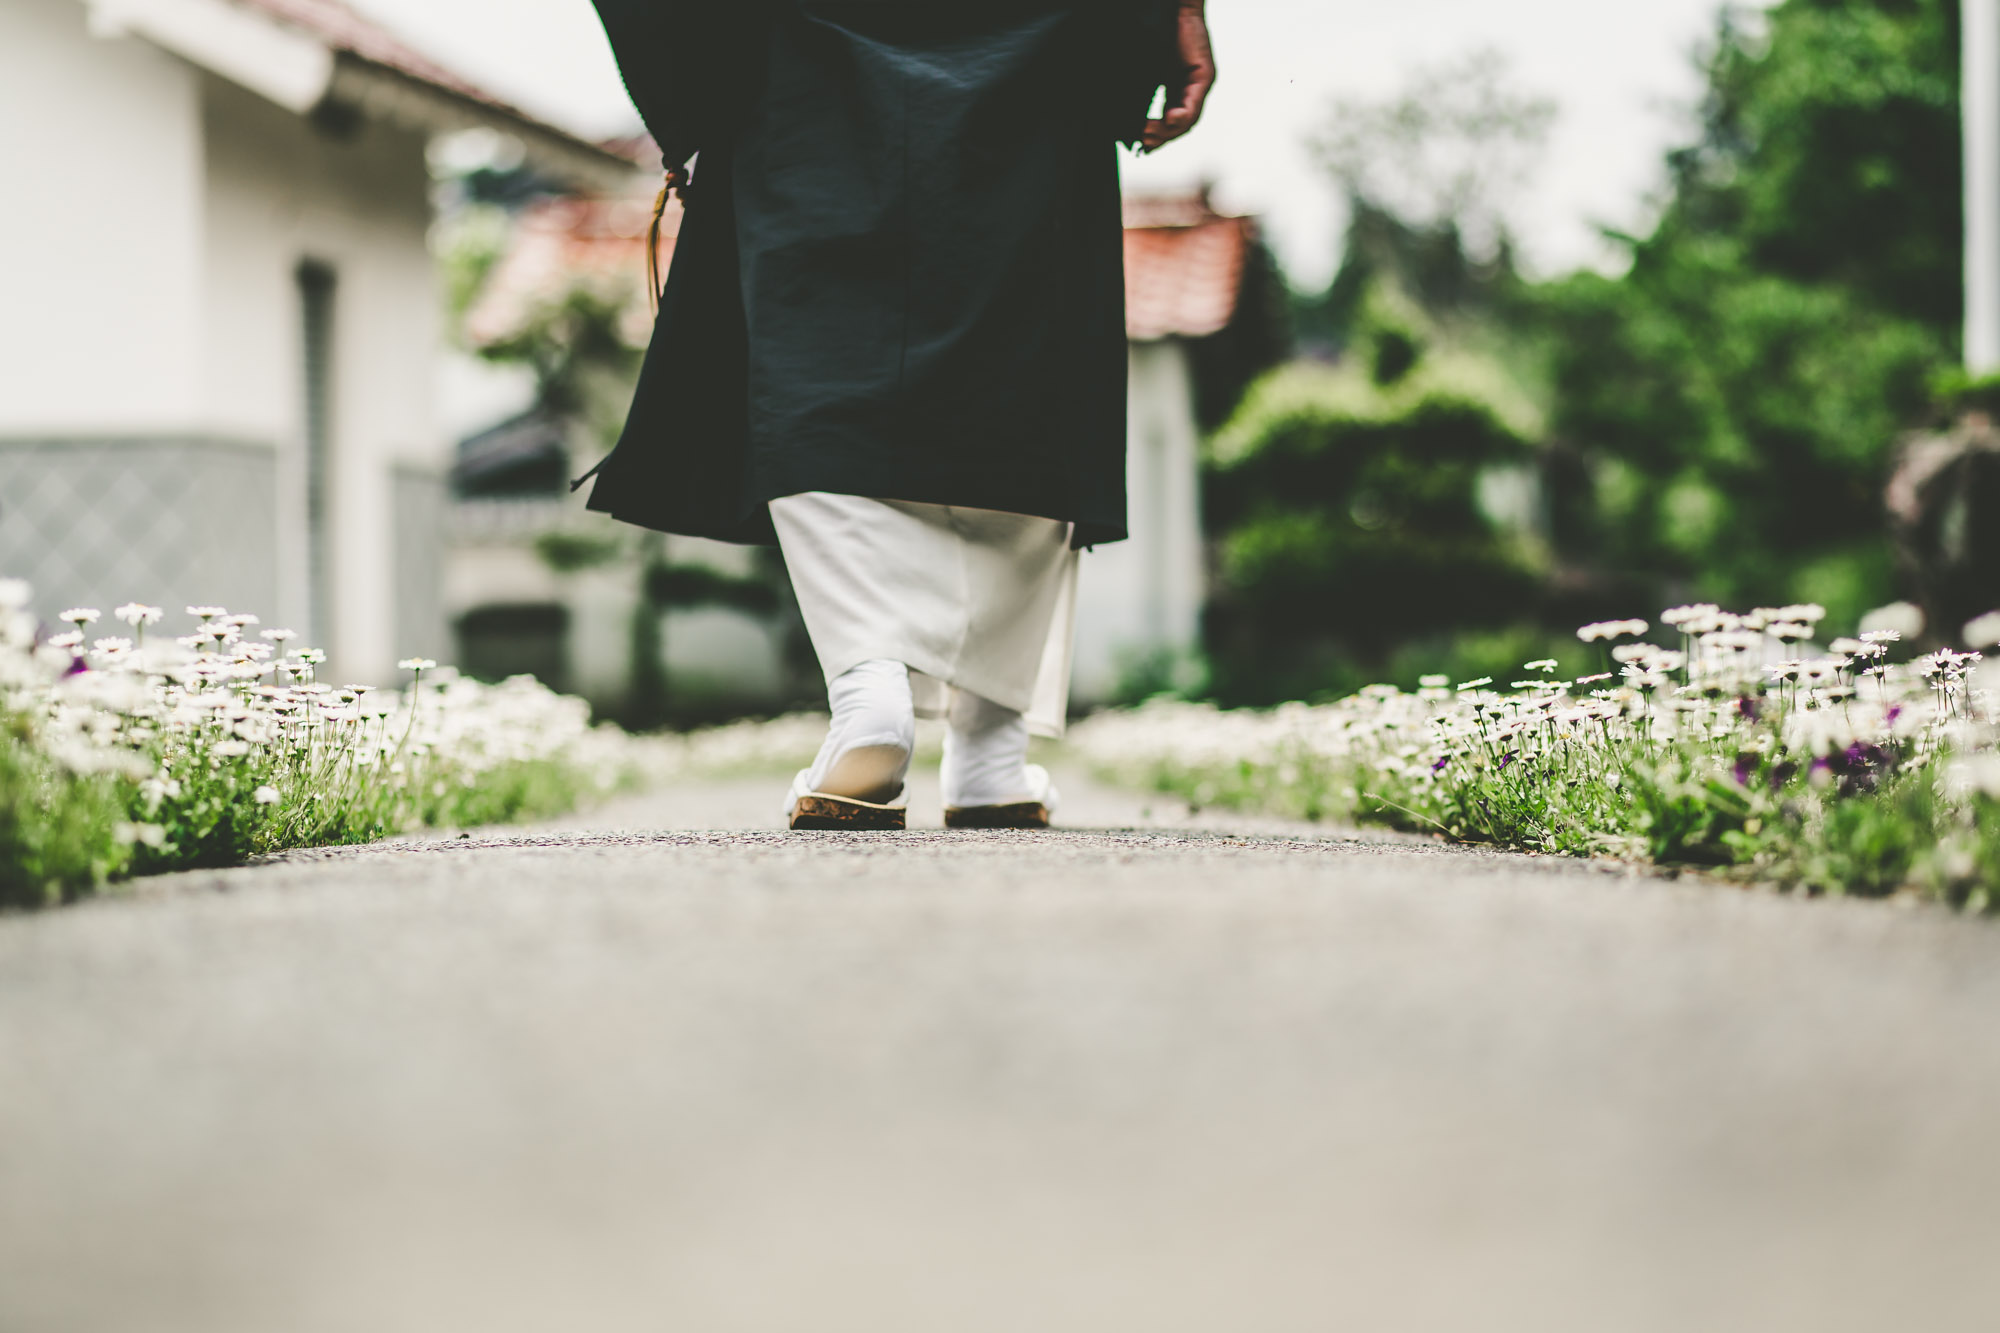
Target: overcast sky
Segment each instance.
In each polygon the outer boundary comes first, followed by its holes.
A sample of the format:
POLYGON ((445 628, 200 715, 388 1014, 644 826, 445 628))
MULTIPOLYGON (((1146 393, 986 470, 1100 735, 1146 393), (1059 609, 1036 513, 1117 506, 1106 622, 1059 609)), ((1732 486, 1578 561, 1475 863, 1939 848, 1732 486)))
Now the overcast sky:
MULTIPOLYGON (((1533 189, 1513 213, 1527 264, 1544 273, 1607 260, 1597 226, 1642 226, 1663 179, 1662 153, 1688 137, 1699 84, 1691 55, 1714 27, 1716 0, 1210 0, 1223 77, 1207 119, 1193 137, 1127 169, 1129 183, 1159 188, 1211 177, 1227 207, 1259 213, 1288 268, 1303 285, 1324 283, 1336 258, 1341 210, 1302 144, 1333 97, 1393 95, 1412 68, 1452 61, 1480 48, 1497 48, 1511 58, 1519 88, 1556 100, 1561 114, 1533 189)), ((621 132, 636 124, 588 0, 352 0, 360 7, 491 90, 553 121, 596 137, 621 132)))

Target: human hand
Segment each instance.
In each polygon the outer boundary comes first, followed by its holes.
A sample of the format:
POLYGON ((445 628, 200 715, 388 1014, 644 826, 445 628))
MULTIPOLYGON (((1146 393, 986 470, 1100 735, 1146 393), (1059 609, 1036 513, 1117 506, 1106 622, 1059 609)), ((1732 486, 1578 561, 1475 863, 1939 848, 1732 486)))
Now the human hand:
POLYGON ((1187 68, 1186 82, 1173 102, 1164 108, 1162 116, 1147 123, 1142 138, 1145 151, 1151 152, 1186 134, 1199 122, 1208 96, 1217 78, 1217 68, 1205 15, 1205 0, 1182 0, 1178 17, 1178 38, 1181 57, 1187 68))

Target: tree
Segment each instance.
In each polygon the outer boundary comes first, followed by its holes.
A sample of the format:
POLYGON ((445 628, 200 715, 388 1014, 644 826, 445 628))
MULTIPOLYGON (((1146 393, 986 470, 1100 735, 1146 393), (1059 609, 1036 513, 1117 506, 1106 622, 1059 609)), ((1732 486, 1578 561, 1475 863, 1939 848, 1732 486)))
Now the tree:
MULTIPOLYGON (((1538 616, 1547 557, 1534 532, 1533 472, 1544 416, 1492 336, 1495 315, 1516 283, 1504 217, 1554 114, 1549 103, 1509 89, 1503 61, 1485 54, 1416 75, 1406 92, 1385 102, 1339 102, 1314 150, 1351 203, 1346 252, 1332 288, 1297 311, 1307 347, 1339 364, 1293 366, 1262 381, 1211 445, 1206 486, 1208 528, 1215 539, 1217 586, 1207 621, 1212 690, 1230 703, 1262 703, 1353 688, 1385 674, 1414 679, 1453 651, 1438 639, 1469 631, 1506 631, 1538 616), (1430 663, 1415 672, 1402 669, 1418 654, 1430 663)), ((1491 668, 1526 660, 1511 637, 1491 668)))
POLYGON ((1765 14, 1725 13, 1710 58, 1698 141, 1670 157, 1671 196, 1652 235, 1630 240, 1631 270, 1617 279, 1585 274, 1524 292, 1515 319, 1547 346, 1554 432, 1570 464, 1556 495, 1554 537, 1564 561, 1584 571, 1633 575, 1664 593, 1749 603, 1816 599, 1847 620, 1895 591, 1881 495, 1896 436, 1926 413, 1931 377, 1955 360, 1961 296, 1957 0, 1786 0, 1765 14))
POLYGON ((1505 246, 1507 205, 1530 178, 1557 115, 1556 103, 1513 89, 1506 57, 1485 49, 1454 63, 1417 70, 1403 93, 1388 100, 1342 99, 1335 101, 1326 126, 1310 143, 1316 157, 1347 196, 1418 229, 1450 229, 1467 238, 1471 252, 1492 259, 1505 246))
POLYGON ((1303 341, 1343 360, 1338 370, 1254 394, 1218 440, 1210 480, 1221 580, 1210 628, 1218 689, 1240 700, 1353 683, 1356 669, 1398 671, 1415 645, 1444 662, 1450 644, 1497 632, 1506 613, 1545 634, 1679 600, 1710 599, 1748 606, 1817 600, 1846 624, 1898 592, 1882 495, 1898 437, 1930 414, 1936 376, 1957 362, 1961 295, 1958 0, 1784 0, 1771 8, 1726 10, 1705 60, 1706 89, 1693 142, 1668 157, 1668 196, 1651 234, 1627 238, 1629 270, 1528 284, 1512 271, 1505 216, 1549 121, 1547 103, 1511 90, 1491 56, 1419 75, 1404 95, 1379 104, 1343 102, 1315 146, 1332 182, 1355 203, 1344 263, 1328 294, 1299 301, 1303 341), (1530 461, 1539 480, 1538 544, 1470 501, 1516 461, 1530 461), (1413 386, 1454 381, 1455 416, 1413 386), (1436 471, 1442 490, 1427 498, 1404 458, 1436 471), (1504 410, 1525 397, 1536 413, 1504 410))
POLYGON ((1403 91, 1383 101, 1340 98, 1308 146, 1350 206, 1345 253, 1335 281, 1323 296, 1295 298, 1294 316, 1302 345, 1323 356, 1343 351, 1366 293, 1380 280, 1393 281, 1437 318, 1447 319, 1486 307, 1496 286, 1514 278, 1513 252, 1507 211, 1529 178, 1557 113, 1554 102, 1513 89, 1505 58, 1491 51, 1474 53, 1461 61, 1416 70, 1403 91))

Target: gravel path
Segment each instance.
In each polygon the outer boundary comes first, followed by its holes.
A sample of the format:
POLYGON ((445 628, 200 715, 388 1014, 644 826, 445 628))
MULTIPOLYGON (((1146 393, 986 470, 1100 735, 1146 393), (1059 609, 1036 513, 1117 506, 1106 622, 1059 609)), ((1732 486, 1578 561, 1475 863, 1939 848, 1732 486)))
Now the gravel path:
POLYGON ((560 829, 295 856, 248 870, 151 882, 133 899, 0 922, 0 1333, 496 1333, 638 1329, 691 1333, 1285 1333, 1989 1330, 1999 1325, 2000 930, 1926 909, 1788 900, 1583 866, 1227 820, 1187 821, 1118 794, 1079 789, 1072 821, 1122 832, 793 836, 773 831, 771 782, 671 791, 560 829))

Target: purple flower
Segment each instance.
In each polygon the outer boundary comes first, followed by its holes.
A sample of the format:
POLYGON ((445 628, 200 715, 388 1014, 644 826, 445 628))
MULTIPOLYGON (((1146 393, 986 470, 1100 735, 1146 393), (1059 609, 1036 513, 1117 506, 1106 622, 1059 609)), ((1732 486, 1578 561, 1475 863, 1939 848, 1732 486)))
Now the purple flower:
POLYGON ((1759 699, 1749 696, 1740 696, 1736 705, 1739 715, 1746 720, 1753 722, 1758 720, 1761 709, 1759 699))
POLYGON ((1867 770, 1879 767, 1886 763, 1888 754, 1878 746, 1858 742, 1849 746, 1841 755, 1844 766, 1850 770, 1867 770))
POLYGON ((1449 764, 1451 757, 1448 755, 1441 758, 1432 766, 1431 770, 1434 775, 1441 773, 1449 764))

